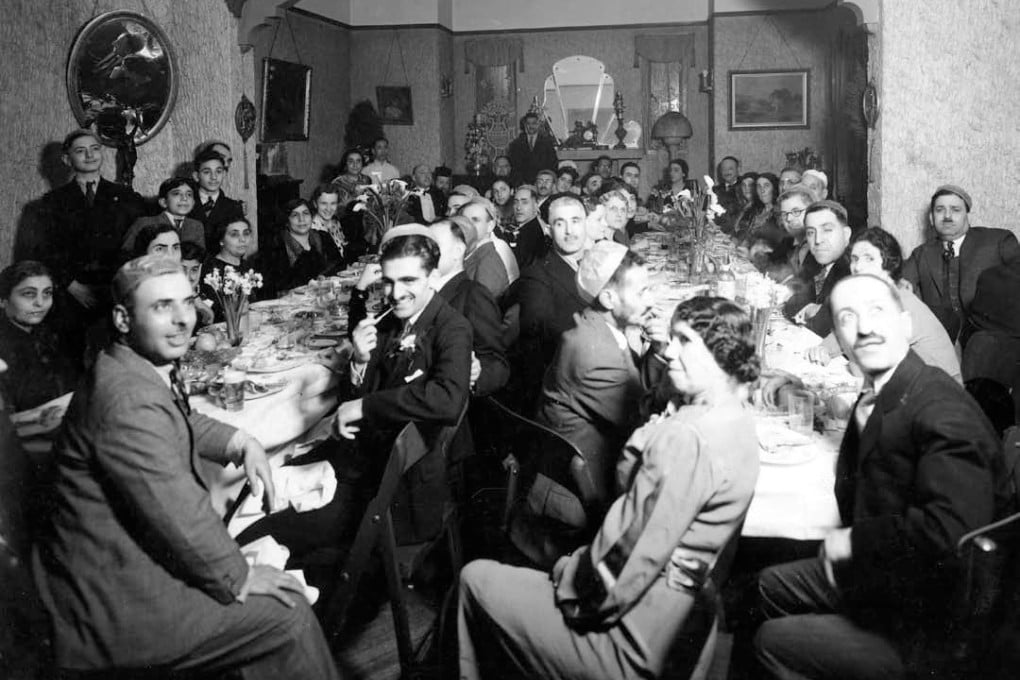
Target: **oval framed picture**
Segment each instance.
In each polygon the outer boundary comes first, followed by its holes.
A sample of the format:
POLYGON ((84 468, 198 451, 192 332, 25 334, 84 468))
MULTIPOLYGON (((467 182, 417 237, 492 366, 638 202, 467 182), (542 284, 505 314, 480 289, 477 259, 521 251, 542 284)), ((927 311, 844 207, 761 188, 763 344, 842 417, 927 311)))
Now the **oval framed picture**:
POLYGON ((178 85, 178 69, 175 55, 166 34, 148 17, 129 11, 113 11, 97 16, 84 25, 72 44, 66 71, 66 82, 70 106, 80 126, 88 128, 94 125, 103 143, 112 144, 130 134, 136 144, 142 144, 156 134, 168 120, 176 100, 178 85))

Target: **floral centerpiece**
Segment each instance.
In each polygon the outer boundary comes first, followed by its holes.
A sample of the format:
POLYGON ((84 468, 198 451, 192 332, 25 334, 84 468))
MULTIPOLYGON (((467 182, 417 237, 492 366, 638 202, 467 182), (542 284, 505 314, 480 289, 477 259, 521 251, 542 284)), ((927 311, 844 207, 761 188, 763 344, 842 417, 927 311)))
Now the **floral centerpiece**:
POLYGON ((692 275, 699 275, 704 272, 707 260, 712 259, 719 231, 714 223, 716 217, 725 213, 725 209, 720 206, 713 190, 714 182, 710 176, 704 176, 705 191, 696 185, 695 192, 685 189, 676 195, 662 196, 662 213, 660 219, 660 225, 667 230, 688 241, 690 246, 690 271, 692 275))
POLYGON ((211 288, 216 298, 216 302, 222 307, 226 326, 227 338, 231 345, 235 346, 240 344, 242 337, 240 326, 241 319, 248 312, 249 300, 252 291, 263 286, 263 279, 262 275, 250 269, 243 275, 232 266, 226 264, 221 275, 219 269, 215 269, 204 277, 204 283, 211 288))
POLYGON ((758 272, 750 272, 743 277, 742 284, 743 291, 738 291, 738 296, 744 299, 751 317, 756 350, 757 355, 764 360, 767 333, 773 310, 785 303, 792 293, 787 286, 778 283, 758 272))
POLYGON ((409 199, 413 196, 421 197, 425 190, 420 188, 408 189, 408 183, 398 179, 394 179, 377 184, 359 186, 357 198, 351 209, 364 215, 364 234, 367 242, 374 246, 378 245, 383 235, 391 229, 405 213, 409 199))

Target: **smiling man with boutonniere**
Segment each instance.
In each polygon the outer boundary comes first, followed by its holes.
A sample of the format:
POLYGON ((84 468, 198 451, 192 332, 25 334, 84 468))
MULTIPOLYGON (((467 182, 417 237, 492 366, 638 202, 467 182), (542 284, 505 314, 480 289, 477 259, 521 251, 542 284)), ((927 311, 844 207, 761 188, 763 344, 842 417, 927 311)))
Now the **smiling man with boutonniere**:
MULTIPOLYGON (((291 551, 290 568, 319 564, 335 555, 337 546, 351 541, 369 500, 374 496, 396 434, 409 422, 415 422, 428 444, 443 426, 457 424, 470 392, 472 333, 470 324, 433 290, 433 274, 439 260, 439 246, 422 225, 400 225, 383 236, 379 274, 385 288, 387 309, 375 315, 366 314, 366 294, 353 293, 350 312, 352 352, 331 354, 327 364, 341 376, 341 403, 332 419, 333 438, 289 464, 297 465, 326 460, 333 466, 339 484, 334 499, 321 509, 302 513, 278 512, 252 525, 237 537, 242 545, 268 533, 291 551)), ((400 544, 424 541, 438 533, 442 516, 442 501, 448 497, 444 457, 429 454, 407 474, 400 506, 406 511, 395 517, 395 533, 400 544)), ((311 584, 318 586, 310 569, 306 574, 311 584)))

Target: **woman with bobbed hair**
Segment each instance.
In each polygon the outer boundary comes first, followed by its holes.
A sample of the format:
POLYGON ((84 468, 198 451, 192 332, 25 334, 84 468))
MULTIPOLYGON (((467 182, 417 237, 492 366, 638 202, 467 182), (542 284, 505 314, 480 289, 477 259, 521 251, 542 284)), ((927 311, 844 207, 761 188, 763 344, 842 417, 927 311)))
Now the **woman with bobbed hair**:
MULTIPOLYGON (((910 347, 925 363, 940 368, 956 380, 962 383, 961 366, 956 354, 953 342, 942 324, 927 305, 914 295, 909 285, 901 279, 904 258, 898 241, 891 233, 879 227, 870 227, 854 235, 849 246, 851 274, 871 274, 888 279, 897 286, 904 309, 911 316, 912 328, 910 347)), ((833 333, 829 333, 821 343, 807 351, 808 358, 815 363, 827 364, 832 358, 840 355, 841 351, 833 333)))
POLYGON ((658 677, 664 672, 680 628, 693 609, 708 569, 742 520, 750 502, 758 474, 758 444, 753 417, 746 403, 747 387, 759 374, 748 314, 725 298, 697 297, 678 305, 671 320, 669 335, 658 347, 675 394, 664 411, 632 434, 621 454, 616 476, 621 495, 610 508, 592 542, 559 559, 551 573, 478 559, 465 567, 460 576, 459 642, 462 679, 495 677, 509 668, 526 677, 658 677))
POLYGON ((0 317, 0 358, 7 364, 8 370, 0 373, 0 393, 7 408, 14 412, 33 408, 72 390, 77 382, 78 372, 61 346, 56 333, 46 321, 53 306, 54 285, 53 278, 48 268, 40 262, 25 260, 12 265, 0 272, 0 308, 4 309, 0 317))

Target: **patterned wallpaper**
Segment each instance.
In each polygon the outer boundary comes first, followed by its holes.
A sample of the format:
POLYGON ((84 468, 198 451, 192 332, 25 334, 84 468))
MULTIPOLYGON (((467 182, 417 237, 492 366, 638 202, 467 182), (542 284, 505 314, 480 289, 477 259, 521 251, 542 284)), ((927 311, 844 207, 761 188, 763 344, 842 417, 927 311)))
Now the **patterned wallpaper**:
MULTIPOLYGON (((160 182, 170 176, 177 163, 190 160, 195 146, 208 138, 226 139, 233 149, 235 164, 224 190, 231 196, 245 201, 250 217, 255 217, 254 136, 249 142, 251 189, 243 190, 241 141, 234 129, 233 112, 243 90, 255 102, 252 53, 242 57, 237 47, 236 21, 229 13, 225 3, 202 0, 98 0, 94 2, 39 2, 35 0, 7 0, 4 4, 4 21, 0 23, 0 57, 0 145, 6 152, 0 156, 0 181, 5 189, 0 194, 0 267, 9 264, 17 226, 24 205, 51 189, 41 169, 43 151, 77 126, 66 97, 65 66, 73 39, 83 25, 96 14, 119 8, 147 14, 163 28, 176 49, 181 76, 177 102, 171 119, 155 138, 139 147, 134 188, 144 195, 155 195, 160 182)), ((111 179, 115 171, 114 151, 107 148, 103 174, 111 179)))

